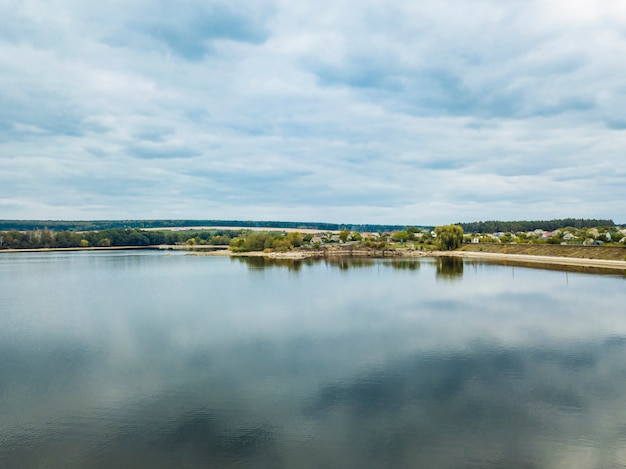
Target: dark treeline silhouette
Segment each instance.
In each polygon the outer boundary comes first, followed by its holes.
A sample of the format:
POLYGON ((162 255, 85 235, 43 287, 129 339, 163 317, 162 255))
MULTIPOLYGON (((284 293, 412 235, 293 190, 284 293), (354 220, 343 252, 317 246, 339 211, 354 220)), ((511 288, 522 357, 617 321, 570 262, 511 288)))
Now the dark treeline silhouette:
MULTIPOLYGON (((243 227, 301 229, 313 229, 323 231, 330 231, 347 229, 351 231, 368 232, 382 232, 406 229, 408 225, 345 224, 317 222, 254 221, 248 220, 102 220, 80 221, 44 220, 0 220, 0 231, 18 230, 23 231, 48 229, 54 231, 97 231, 117 228, 136 229, 179 227, 189 227, 212 226, 239 228, 243 227)), ((433 228, 428 225, 422 228, 433 228)))
POLYGON ((466 223, 456 223, 461 226, 465 233, 484 233, 507 232, 532 231, 532 230, 539 229, 550 231, 560 228, 570 227, 577 228, 608 227, 616 226, 612 220, 596 219, 584 219, 567 218, 563 219, 532 221, 481 221, 466 223))

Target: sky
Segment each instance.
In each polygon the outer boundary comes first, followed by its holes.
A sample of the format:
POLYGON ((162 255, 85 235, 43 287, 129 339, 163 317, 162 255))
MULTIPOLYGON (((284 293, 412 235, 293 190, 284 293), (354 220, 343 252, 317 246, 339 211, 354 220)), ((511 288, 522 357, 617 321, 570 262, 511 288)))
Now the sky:
POLYGON ((0 0, 0 219, 231 219, 426 225, 483 220, 527 220, 565 218, 607 218, 626 223, 626 2, 619 0, 457 0, 385 2, 369 0, 166 1, 0 0))

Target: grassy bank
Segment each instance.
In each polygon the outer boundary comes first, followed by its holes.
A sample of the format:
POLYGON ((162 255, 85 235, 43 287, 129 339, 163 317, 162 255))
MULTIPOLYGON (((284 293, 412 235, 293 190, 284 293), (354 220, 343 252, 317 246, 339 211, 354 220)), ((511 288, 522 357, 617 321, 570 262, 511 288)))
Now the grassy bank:
POLYGON ((478 252, 502 254, 511 254, 543 256, 590 259, 613 260, 624 261, 626 257, 626 248, 618 246, 582 246, 562 245, 540 244, 511 244, 481 243, 479 244, 466 244, 462 246, 461 251, 472 252, 478 252))

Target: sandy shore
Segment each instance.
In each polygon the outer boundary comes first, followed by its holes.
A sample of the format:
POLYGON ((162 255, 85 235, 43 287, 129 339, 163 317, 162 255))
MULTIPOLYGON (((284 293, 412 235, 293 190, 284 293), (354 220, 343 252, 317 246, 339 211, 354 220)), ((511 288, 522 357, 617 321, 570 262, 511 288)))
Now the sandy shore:
POLYGON ((626 270, 626 261, 622 261, 598 259, 557 257, 517 254, 485 253, 480 252, 453 251, 451 252, 438 252, 437 255, 443 255, 456 257, 480 259, 495 261, 506 261, 530 263, 549 265, 555 265, 585 267, 591 267, 609 269, 626 270))

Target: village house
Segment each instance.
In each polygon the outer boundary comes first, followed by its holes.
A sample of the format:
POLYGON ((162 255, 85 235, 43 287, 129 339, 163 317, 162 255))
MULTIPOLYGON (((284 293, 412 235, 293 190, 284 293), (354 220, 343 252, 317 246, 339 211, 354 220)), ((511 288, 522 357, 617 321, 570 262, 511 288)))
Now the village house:
POLYGON ((310 244, 323 244, 324 242, 324 238, 319 234, 314 234, 311 239, 310 242, 310 244))

